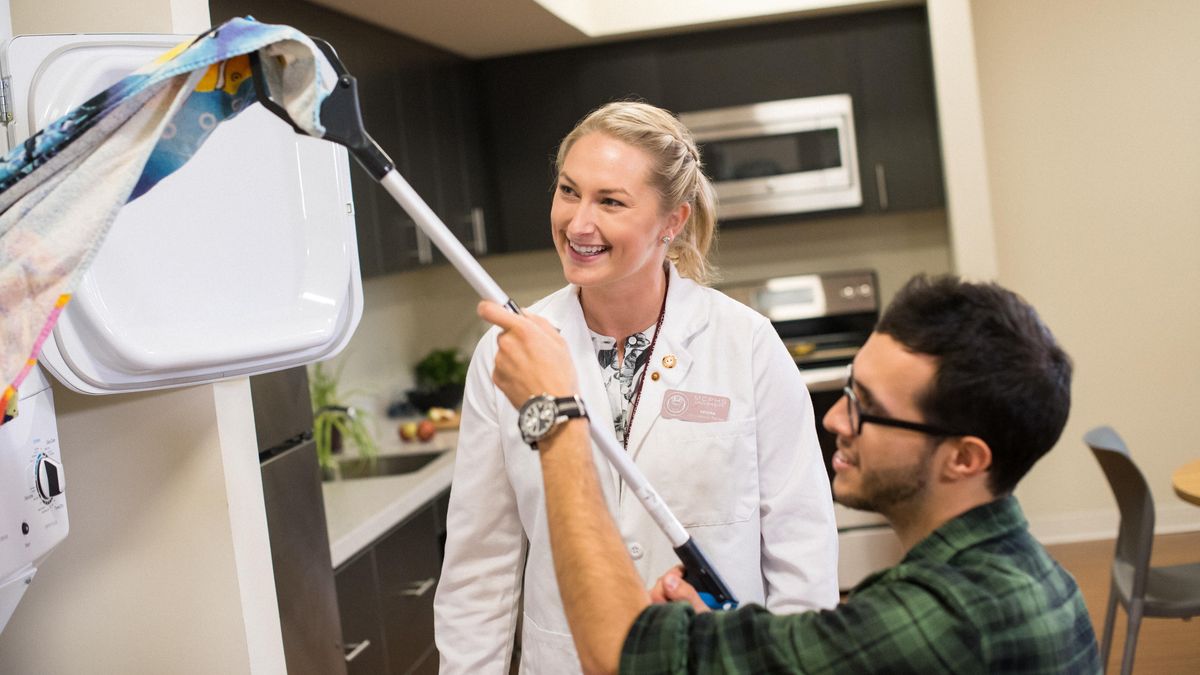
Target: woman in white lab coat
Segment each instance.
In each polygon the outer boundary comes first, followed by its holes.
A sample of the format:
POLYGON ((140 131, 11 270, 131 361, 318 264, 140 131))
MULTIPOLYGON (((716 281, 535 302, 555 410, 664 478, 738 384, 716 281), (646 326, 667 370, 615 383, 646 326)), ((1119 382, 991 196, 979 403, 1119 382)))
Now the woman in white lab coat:
MULTIPOLYGON (((817 439, 811 401, 796 366, 767 319, 703 284, 710 271, 706 257, 715 229, 713 194, 691 135, 670 113, 643 103, 618 102, 589 114, 562 142, 556 162, 558 177, 551 215, 552 235, 569 285, 529 308, 559 328, 570 347, 588 414, 613 427, 619 441, 705 553, 739 600, 783 613, 834 606, 838 600, 836 536, 829 485, 817 439)), ((517 411, 491 382, 496 344, 495 328, 481 339, 470 365, 447 523, 446 555, 435 603, 436 638, 443 673, 507 673, 523 599, 520 664, 523 673, 572 673, 580 668, 562 609, 551 556, 538 458, 518 430, 517 411)), ((605 496, 642 578, 652 581, 678 562, 667 539, 596 449, 605 496)))

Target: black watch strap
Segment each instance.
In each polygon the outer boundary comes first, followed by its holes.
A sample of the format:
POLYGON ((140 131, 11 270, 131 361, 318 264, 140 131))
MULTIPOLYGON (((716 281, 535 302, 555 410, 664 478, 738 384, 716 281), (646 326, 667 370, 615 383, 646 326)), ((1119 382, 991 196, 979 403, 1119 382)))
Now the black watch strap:
MULTIPOLYGON (((575 418, 587 418, 587 413, 581 398, 579 396, 555 397, 554 402, 557 414, 554 424, 550 428, 543 437, 550 435, 556 429, 568 420, 575 418)), ((531 449, 538 450, 538 440, 534 440, 529 443, 531 449)))
POLYGON ((577 396, 555 398, 555 403, 560 417, 564 422, 568 419, 587 416, 581 399, 577 396))

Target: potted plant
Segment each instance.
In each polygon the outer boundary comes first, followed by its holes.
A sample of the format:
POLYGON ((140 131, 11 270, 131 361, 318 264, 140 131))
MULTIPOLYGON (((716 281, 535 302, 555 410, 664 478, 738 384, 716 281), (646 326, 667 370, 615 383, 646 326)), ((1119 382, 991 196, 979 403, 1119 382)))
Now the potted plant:
POLYGON ((468 366, 468 362, 456 348, 434 349, 418 362, 414 369, 417 387, 407 393, 409 402, 424 413, 433 407, 456 408, 461 401, 464 391, 468 366))
POLYGON ((310 368, 309 378, 310 392, 314 412, 313 431, 319 462, 324 470, 333 470, 335 463, 332 456, 341 450, 344 442, 355 446, 360 457, 373 459, 379 452, 372 434, 366 425, 367 413, 350 405, 348 401, 348 393, 339 392, 339 382, 343 366, 331 373, 323 363, 318 362, 310 368))

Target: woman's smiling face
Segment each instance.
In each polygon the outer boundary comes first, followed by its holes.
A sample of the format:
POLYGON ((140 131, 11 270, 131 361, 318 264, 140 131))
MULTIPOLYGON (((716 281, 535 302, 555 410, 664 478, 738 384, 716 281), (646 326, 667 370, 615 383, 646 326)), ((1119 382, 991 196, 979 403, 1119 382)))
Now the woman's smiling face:
POLYGON ((667 248, 661 241, 663 236, 676 236, 685 220, 688 207, 684 205, 662 214, 660 195, 650 181, 652 158, 642 150, 603 133, 593 132, 578 139, 567 152, 557 183, 551 211, 552 234, 567 281, 583 288, 627 289, 632 293, 652 287, 654 276, 660 272, 667 248))

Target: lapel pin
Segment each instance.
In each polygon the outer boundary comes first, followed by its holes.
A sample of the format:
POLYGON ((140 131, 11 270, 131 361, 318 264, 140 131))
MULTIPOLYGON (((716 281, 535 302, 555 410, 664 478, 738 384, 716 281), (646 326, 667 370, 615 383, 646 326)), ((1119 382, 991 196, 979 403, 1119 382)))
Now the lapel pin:
POLYGON ((669 369, 674 367, 677 361, 675 356, 673 354, 669 354, 664 356, 662 360, 662 364, 664 367, 669 369))

